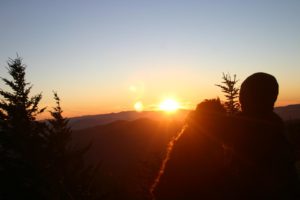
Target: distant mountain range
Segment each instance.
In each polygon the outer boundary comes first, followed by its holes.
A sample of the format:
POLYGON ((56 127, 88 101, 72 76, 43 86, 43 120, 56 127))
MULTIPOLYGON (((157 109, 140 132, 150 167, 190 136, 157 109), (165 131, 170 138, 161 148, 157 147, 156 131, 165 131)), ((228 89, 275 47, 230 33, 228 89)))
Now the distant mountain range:
POLYGON ((291 105, 280 107, 276 107, 274 111, 284 120, 289 120, 300 119, 300 104, 293 104, 295 105, 291 105))
POLYGON ((159 121, 167 119, 170 120, 182 121, 186 118, 187 114, 191 111, 187 110, 179 110, 175 113, 167 113, 160 111, 146 111, 142 112, 130 111, 125 111, 117 113, 102 114, 96 115, 91 115, 78 117, 70 118, 69 124, 73 130, 77 130, 84 129, 100 125, 111 123, 115 121, 123 120, 128 121, 132 121, 143 118, 153 119, 154 120, 159 121))
MULTIPOLYGON (((70 118, 70 125, 73 130, 77 130, 84 129, 96 126, 111 123, 120 120, 131 121, 142 118, 147 118, 157 120, 159 121, 163 119, 171 119, 181 121, 183 121, 187 115, 191 110, 180 110, 175 113, 170 114, 160 111, 146 111, 142 112, 130 111, 125 111, 117 113, 102 114, 96 115, 91 115, 78 117, 70 118)), ((294 104, 296 105, 291 105, 280 107, 276 107, 274 111, 284 120, 296 119, 300 119, 300 104, 294 104)))

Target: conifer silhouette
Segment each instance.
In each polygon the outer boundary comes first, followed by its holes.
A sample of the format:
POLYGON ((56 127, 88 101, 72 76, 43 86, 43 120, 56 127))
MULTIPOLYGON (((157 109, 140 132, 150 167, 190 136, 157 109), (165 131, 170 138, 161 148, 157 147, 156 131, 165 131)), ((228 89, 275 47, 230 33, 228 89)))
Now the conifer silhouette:
POLYGON ((68 119, 64 118, 62 115, 63 111, 60 105, 60 99, 57 93, 55 91, 54 93, 54 99, 56 103, 56 107, 54 107, 52 111, 49 111, 52 117, 53 118, 48 120, 49 124, 49 128, 48 139, 49 144, 53 149, 53 153, 55 153, 57 157, 63 156, 65 155, 68 149, 67 148, 68 144, 71 140, 71 133, 72 133, 70 128, 68 125, 68 119))
POLYGON ((224 104, 228 114, 235 114, 240 111, 240 106, 238 102, 239 93, 239 89, 236 85, 238 81, 236 78, 236 77, 235 73, 232 78, 228 72, 227 74, 223 73, 223 78, 222 76, 223 81, 221 83, 223 84, 216 84, 216 86, 220 87, 225 96, 226 100, 224 104))
POLYGON ((92 166, 93 165, 88 166, 85 161, 85 154, 91 148, 91 143, 83 147, 75 147, 72 143, 72 131, 67 123, 70 121, 62 116, 63 111, 60 104, 60 98, 56 92, 54 92, 54 98, 56 105, 50 112, 52 119, 48 119, 48 130, 47 139, 49 163, 48 178, 51 182, 52 190, 52 199, 100 199, 98 192, 95 192, 93 186, 100 165, 92 166))
POLYGON ((41 93, 31 97, 29 96, 31 91, 32 85, 25 80, 25 66, 22 62, 22 58, 18 57, 15 59, 11 59, 7 62, 9 75, 11 76, 12 80, 5 78, 1 78, 4 83, 9 87, 11 91, 6 91, 0 88, 0 94, 1 98, 0 105, 0 128, 1 132, 0 145, 1 160, 0 164, 1 182, 1 192, 0 197, 9 199, 32 198, 41 198, 43 191, 43 183, 40 171, 41 166, 45 165, 43 157, 43 151, 45 143, 43 135, 44 124, 40 123, 35 120, 37 115, 44 112, 45 108, 39 109, 38 105, 42 97, 41 93))
POLYGON ((88 199, 100 199, 92 186, 100 165, 94 166, 89 166, 85 164, 85 155, 91 145, 80 147, 72 146, 72 132, 68 124, 68 120, 62 116, 63 111, 60 105, 60 99, 55 91, 54 98, 56 105, 50 113, 53 119, 45 121, 40 121, 36 120, 36 116, 45 111, 45 108, 40 109, 39 104, 42 98, 41 93, 31 97, 30 94, 32 87, 25 79, 25 71, 26 67, 22 62, 22 58, 18 57, 8 61, 8 72, 12 79, 1 78, 10 90, 8 91, 0 89, 0 185, 0 199, 88 199))

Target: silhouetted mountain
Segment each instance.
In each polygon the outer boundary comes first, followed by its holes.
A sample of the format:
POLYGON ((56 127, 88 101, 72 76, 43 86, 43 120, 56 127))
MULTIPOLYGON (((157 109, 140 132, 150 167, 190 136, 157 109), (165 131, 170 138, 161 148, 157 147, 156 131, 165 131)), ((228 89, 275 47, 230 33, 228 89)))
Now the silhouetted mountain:
POLYGON ((99 125, 107 124, 115 121, 120 120, 132 121, 141 118, 147 118, 156 120, 160 120, 166 118, 170 118, 182 121, 184 120, 189 111, 187 110, 178 110, 176 113, 168 114, 164 112, 160 111, 146 111, 142 112, 130 111, 125 111, 117 113, 102 114, 96 115, 91 115, 78 117, 70 118, 70 120, 69 124, 73 130, 78 130, 88 128, 99 125))
POLYGON ((146 199, 147 191, 159 168, 160 162, 164 154, 168 142, 178 131, 183 126, 181 122, 166 118, 163 120, 154 120, 142 118, 137 120, 131 121, 118 120, 108 124, 82 130, 74 131, 73 135, 74 143, 84 145, 92 141, 92 147, 86 154, 88 162, 95 164, 101 161, 101 167, 99 176, 103 183, 104 190, 108 190, 108 199, 146 199))
POLYGON ((280 107, 276 107, 274 111, 284 120, 299 119, 300 119, 300 104, 293 104, 295 105, 291 105, 280 107))

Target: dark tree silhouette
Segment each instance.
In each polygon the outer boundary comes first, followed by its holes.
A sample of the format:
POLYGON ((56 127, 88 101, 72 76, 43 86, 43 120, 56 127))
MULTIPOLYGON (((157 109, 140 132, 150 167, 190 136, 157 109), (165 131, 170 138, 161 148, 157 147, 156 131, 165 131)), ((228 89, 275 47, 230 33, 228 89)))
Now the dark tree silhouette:
POLYGON ((68 144, 71 140, 71 133, 72 133, 70 128, 68 125, 68 120, 62 116, 63 111, 60 105, 60 99, 56 92, 54 92, 54 99, 56 102, 56 107, 54 107, 52 111, 49 111, 52 117, 53 118, 48 120, 49 124, 49 128, 48 130, 49 132, 47 137, 49 146, 52 150, 54 155, 56 155, 56 157, 61 157, 65 156, 68 150, 67 147, 68 144))
POLYGON ((15 59, 11 59, 7 62, 9 75, 12 77, 12 80, 1 78, 7 86, 9 86, 12 91, 11 92, 0 89, 0 94, 2 98, 0 104, 0 108, 2 127, 12 129, 14 133, 12 134, 17 134, 21 135, 28 134, 32 133, 31 130, 34 126, 36 116, 41 113, 44 112, 45 108, 41 109, 38 108, 38 105, 42 97, 41 93, 32 97, 28 97, 32 87, 29 82, 28 84, 25 79, 25 71, 26 67, 22 63, 22 59, 18 57, 15 59))
POLYGON ((95 191, 94 189, 96 176, 100 165, 93 166, 91 165, 87 165, 85 161, 85 155, 91 146, 91 142, 89 145, 82 147, 75 147, 72 143, 72 132, 68 124, 69 120, 62 116, 63 111, 60 105, 60 99, 56 92, 54 92, 54 98, 56 105, 50 113, 52 117, 48 122, 47 146, 49 159, 48 178, 51 182, 51 187, 52 191, 51 195, 51 199, 100 199, 101 195, 100 191, 95 191))
POLYGON ((39 121, 35 119, 37 115, 44 112, 45 108, 39 109, 39 103, 42 97, 41 93, 31 97, 30 96, 32 85, 25 80, 25 66, 22 62, 22 58, 18 57, 15 59, 9 59, 8 63, 8 72, 12 79, 2 78, 3 82, 10 88, 10 92, 0 89, 0 175, 0 199, 100 199, 99 192, 95 192, 93 184, 100 165, 92 166, 86 164, 84 155, 89 149, 91 145, 80 147, 75 147, 71 139, 72 132, 68 125, 68 120, 61 115, 63 111, 60 105, 60 100, 56 92, 53 97, 57 104, 50 113, 53 119, 45 121, 39 121))
POLYGON ((0 88, 0 94, 1 98, 0 105, 0 123, 1 136, 0 140, 1 158, 0 170, 1 176, 1 197, 4 198, 13 199, 36 198, 41 196, 43 192, 43 182, 40 175, 40 168, 44 163, 42 158, 43 154, 44 141, 43 132, 44 125, 35 120, 36 116, 44 111, 45 108, 39 110, 38 105, 42 97, 41 93, 31 97, 29 96, 32 86, 25 79, 25 66, 22 62, 22 58, 18 57, 15 59, 11 59, 7 62, 8 68, 8 72, 12 79, 2 78, 5 84, 9 87, 11 91, 5 91, 0 88))
POLYGON ((48 122, 46 138, 47 144, 47 149, 48 165, 46 173, 51 192, 51 199, 74 199, 71 194, 68 190, 66 182, 67 177, 66 176, 66 164, 68 161, 68 147, 67 149, 68 144, 71 140, 71 131, 68 125, 68 120, 63 117, 62 114, 63 111, 60 105, 60 99, 55 91, 54 94, 54 98, 56 105, 50 113, 53 119, 49 119, 48 122))
POLYGON ((223 78, 222 76, 223 81, 222 84, 216 84, 216 86, 220 87, 225 96, 226 100, 224 104, 228 114, 235 114, 239 112, 240 108, 240 106, 238 102, 239 90, 236 85, 238 81, 236 78, 236 76, 235 74, 232 78, 231 76, 228 72, 228 74, 223 73, 223 78))

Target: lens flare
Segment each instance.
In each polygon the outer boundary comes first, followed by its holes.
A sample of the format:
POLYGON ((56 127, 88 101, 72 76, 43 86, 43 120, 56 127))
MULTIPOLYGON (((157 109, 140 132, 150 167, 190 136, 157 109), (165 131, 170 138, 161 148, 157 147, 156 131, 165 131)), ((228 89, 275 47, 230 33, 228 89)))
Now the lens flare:
POLYGON ((134 104, 134 109, 138 112, 139 112, 143 111, 144 107, 142 102, 139 101, 134 104))

